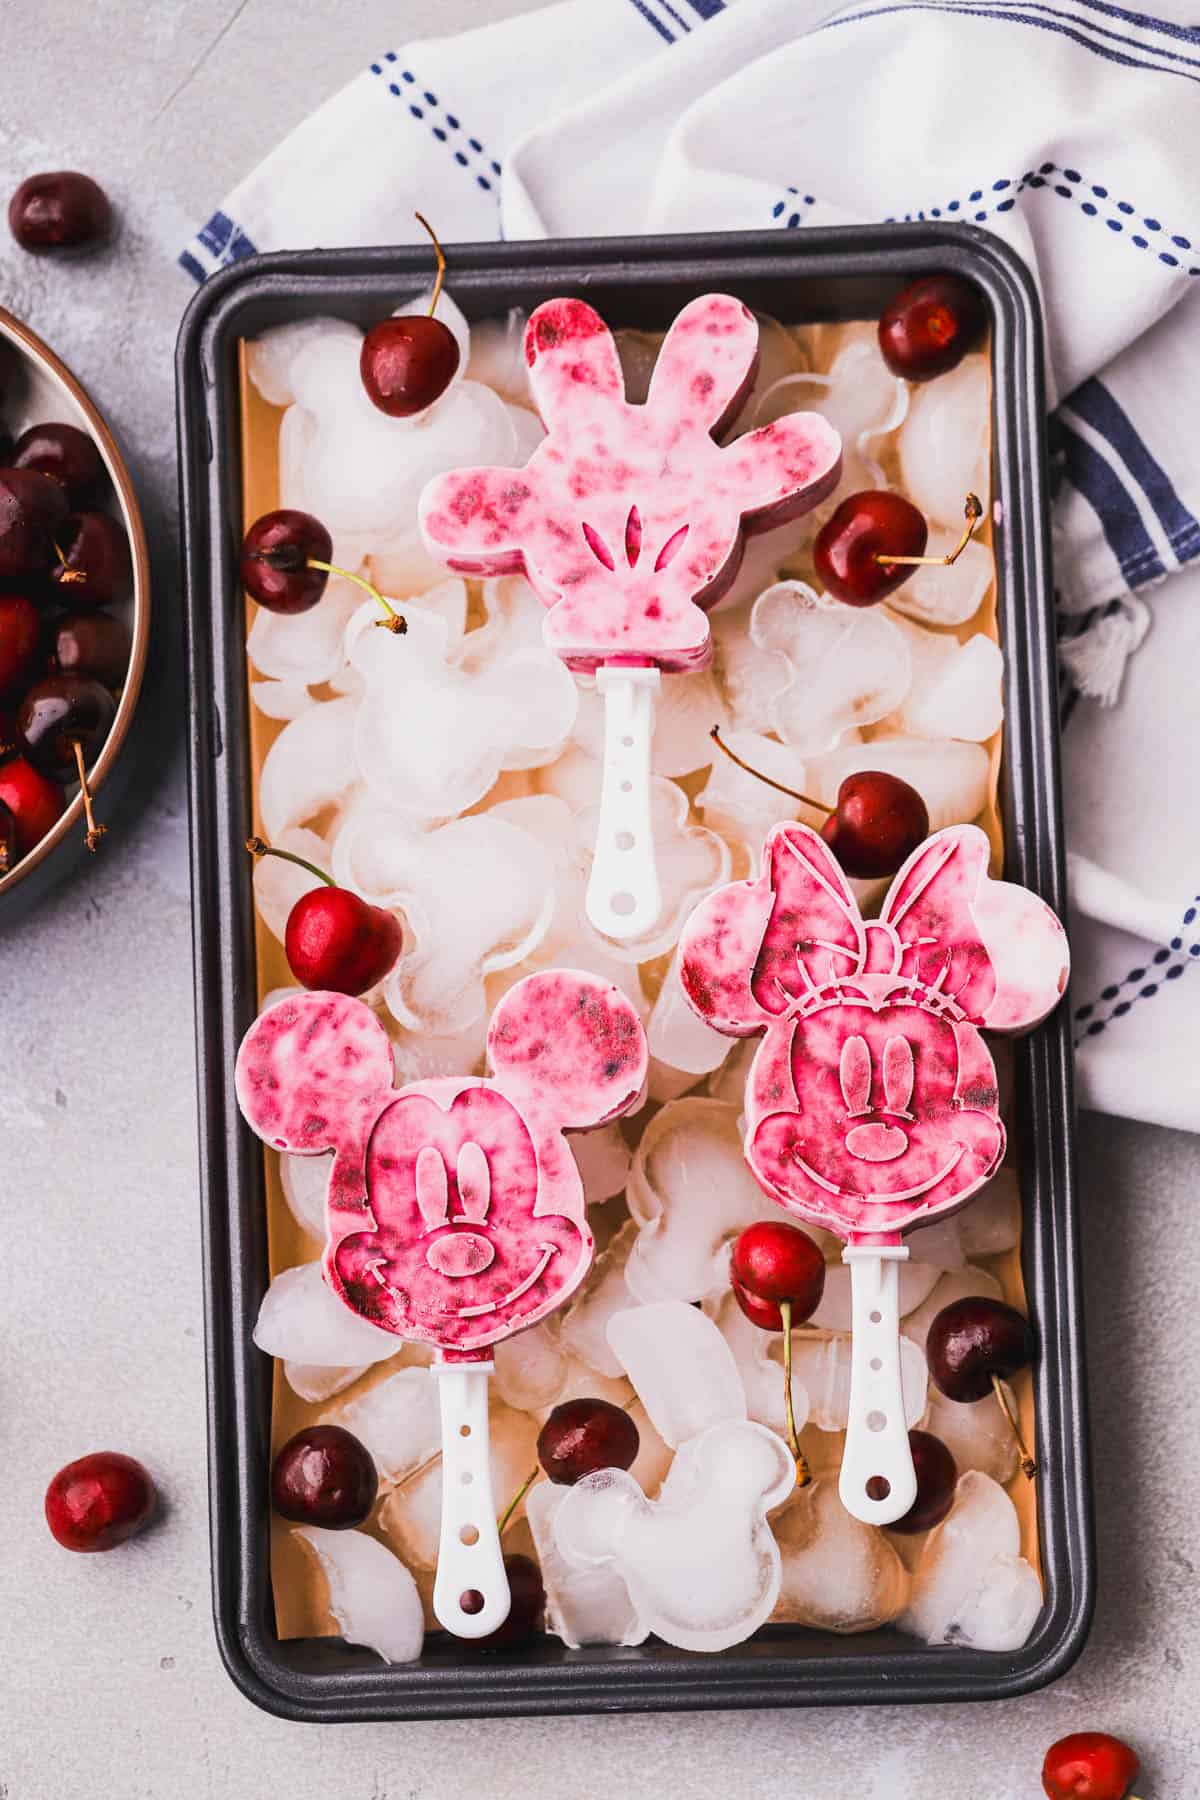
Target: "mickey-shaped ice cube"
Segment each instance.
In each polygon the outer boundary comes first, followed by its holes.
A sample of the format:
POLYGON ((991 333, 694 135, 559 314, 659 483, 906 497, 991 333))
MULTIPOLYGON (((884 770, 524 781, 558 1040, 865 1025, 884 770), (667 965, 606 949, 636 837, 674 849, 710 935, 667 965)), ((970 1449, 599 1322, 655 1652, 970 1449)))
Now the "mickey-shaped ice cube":
POLYGON ((709 1427, 679 1448, 656 1501, 649 1501, 631 1474, 615 1469, 599 1471, 568 1490, 555 1519, 556 1544, 566 1562, 578 1568, 610 1567, 623 1578, 638 1619, 665 1641, 683 1649, 717 1651, 746 1640, 768 1618, 779 1595, 782 1562, 766 1516, 794 1489, 796 1465, 782 1440, 764 1427, 734 1418, 709 1427))
POLYGON ((358 1000, 323 992, 296 994, 260 1016, 244 1038, 235 1070, 239 1103, 252 1128, 273 1147, 302 1155, 334 1151, 326 1215, 325 1278, 335 1293, 359 1316, 397 1335, 468 1355, 543 1317, 579 1286, 594 1251, 579 1174, 562 1130, 602 1124, 638 1102, 648 1060, 641 1020, 620 991, 582 972, 558 969, 528 977, 514 986, 495 1009, 488 1037, 491 1078, 440 1077, 394 1089, 391 1046, 375 1015, 358 1000))

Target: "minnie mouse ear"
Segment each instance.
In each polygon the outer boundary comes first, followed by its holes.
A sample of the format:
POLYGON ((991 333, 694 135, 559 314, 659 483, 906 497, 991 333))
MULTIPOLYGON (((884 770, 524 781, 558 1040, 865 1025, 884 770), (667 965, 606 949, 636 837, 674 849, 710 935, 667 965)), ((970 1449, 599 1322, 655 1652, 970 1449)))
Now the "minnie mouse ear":
POLYGON ((526 977, 512 988, 496 1008, 489 1031, 488 1054, 497 1085, 525 1117, 539 1117, 556 1125, 582 1128, 602 1123, 630 1109, 639 1101, 647 1075, 648 1055, 644 1030, 634 1006, 618 988, 582 971, 556 969, 526 977))
POLYGON ((362 1205, 366 1178, 361 1173, 369 1131, 393 1092, 394 1067, 389 1039, 373 1013, 360 1000, 329 992, 307 992, 282 1000, 258 1018, 242 1040, 235 1068, 235 1088, 240 1108, 254 1132, 274 1148, 296 1154, 338 1153, 330 1190, 331 1205, 362 1205))
POLYGON ((975 826, 955 826, 934 834, 912 855, 893 880, 881 914, 882 923, 893 928, 902 948, 900 972, 954 1000, 972 1022, 995 1031, 1015 1032, 1031 1028, 1048 1015, 1064 992, 1069 974, 1069 949, 1063 924, 1043 901, 1020 885, 988 878, 990 847, 985 834, 975 826))

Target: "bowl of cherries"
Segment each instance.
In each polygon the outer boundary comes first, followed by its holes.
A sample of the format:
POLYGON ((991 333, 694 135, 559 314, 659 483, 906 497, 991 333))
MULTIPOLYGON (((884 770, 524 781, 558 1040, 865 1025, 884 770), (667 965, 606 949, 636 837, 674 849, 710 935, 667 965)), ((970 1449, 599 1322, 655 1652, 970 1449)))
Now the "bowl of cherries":
POLYGON ((145 666, 149 633, 149 577, 145 533, 129 475, 111 432, 77 379, 28 327, 0 308, 0 915, 9 922, 80 860, 101 849, 117 784, 112 778, 133 718, 145 666))

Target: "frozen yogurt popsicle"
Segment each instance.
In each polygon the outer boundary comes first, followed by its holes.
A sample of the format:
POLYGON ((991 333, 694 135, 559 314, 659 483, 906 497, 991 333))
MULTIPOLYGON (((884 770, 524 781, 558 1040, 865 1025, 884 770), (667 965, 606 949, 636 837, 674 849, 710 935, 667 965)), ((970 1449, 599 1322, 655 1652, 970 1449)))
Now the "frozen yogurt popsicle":
POLYGON ((1031 1028, 1050 1012, 1065 988, 1069 961, 1065 932, 1052 911, 1025 888, 988 878, 989 842, 978 828, 963 824, 936 833, 917 849, 894 877, 879 919, 864 922, 844 874, 820 836, 800 823, 775 826, 766 839, 760 876, 719 889, 694 911, 680 939, 681 985, 701 1017, 729 1036, 762 1035, 746 1088, 746 1157, 762 1189, 797 1217, 841 1236, 851 1273, 853 1346, 849 1422, 839 1491, 848 1510, 868 1523, 885 1524, 905 1514, 917 1493, 904 1414, 899 1355, 898 1264, 908 1255, 900 1234, 964 1203, 997 1169, 1005 1148, 995 1068, 979 1027, 1008 1033, 1031 1028))
POLYGON ((326 1211, 325 1281, 348 1308, 388 1332, 436 1346, 442 1426, 443 1514, 434 1610, 445 1627, 461 1636, 486 1636, 507 1616, 509 1600, 491 1493, 487 1444, 487 1384, 491 1344, 543 1318, 572 1294, 588 1272, 594 1249, 579 1172, 562 1131, 602 1125, 639 1102, 648 1068, 644 1031, 634 1007, 619 990, 588 974, 553 969, 519 981, 497 1006, 488 1034, 490 1078, 434 1078, 395 1089, 390 1041, 373 1013, 359 1000, 321 991, 291 995, 261 1015, 243 1039, 235 1074, 239 1105, 252 1128, 272 1147, 295 1154, 334 1153, 326 1211))
POLYGON ((676 318, 661 348, 644 406, 627 403, 616 344, 594 308, 579 299, 552 299, 533 312, 524 335, 531 389, 548 432, 523 469, 471 468, 438 476, 423 491, 418 517, 427 549, 456 570, 479 575, 523 571, 546 604, 545 641, 575 670, 596 670, 606 704, 604 787, 587 913, 597 928, 619 938, 639 936, 656 922, 659 906, 649 809, 649 754, 658 672, 702 669, 712 656, 706 612, 736 575, 745 534, 787 521, 815 506, 837 483, 842 447, 837 432, 818 414, 789 414, 724 446, 717 442, 748 394, 757 359, 758 327, 751 311, 731 295, 706 294, 690 302, 676 318))

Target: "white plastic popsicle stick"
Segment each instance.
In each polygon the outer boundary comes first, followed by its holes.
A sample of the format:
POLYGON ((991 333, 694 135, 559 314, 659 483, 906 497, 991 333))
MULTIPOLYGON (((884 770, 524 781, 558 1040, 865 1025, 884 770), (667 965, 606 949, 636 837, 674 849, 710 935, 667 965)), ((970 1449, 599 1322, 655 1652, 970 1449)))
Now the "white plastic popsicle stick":
POLYGON ((617 939, 632 939, 654 927, 661 913, 661 894, 656 865, 651 806, 651 750, 659 672, 655 667, 608 665, 597 670, 597 688, 604 698, 605 724, 603 775, 598 831, 586 901, 587 918, 598 931, 617 939))
POLYGON ((488 1412, 488 1381, 495 1366, 490 1360, 466 1363, 436 1361, 430 1371, 438 1380, 442 1435, 442 1497, 440 1539, 433 1602, 434 1614, 446 1630, 462 1638, 480 1638, 497 1629, 509 1615, 510 1593, 497 1526, 490 1470, 488 1412), (465 1610, 461 1601, 467 1594, 482 1597, 482 1606, 474 1611, 465 1610))
POLYGON ((905 1515, 916 1499, 917 1486, 905 1418, 900 1361, 899 1264, 909 1258, 906 1246, 847 1247, 842 1255, 851 1272, 852 1335, 849 1412, 838 1494, 848 1512, 868 1524, 886 1525, 905 1515), (869 1488, 880 1477, 887 1489, 881 1498, 872 1498, 869 1488))

